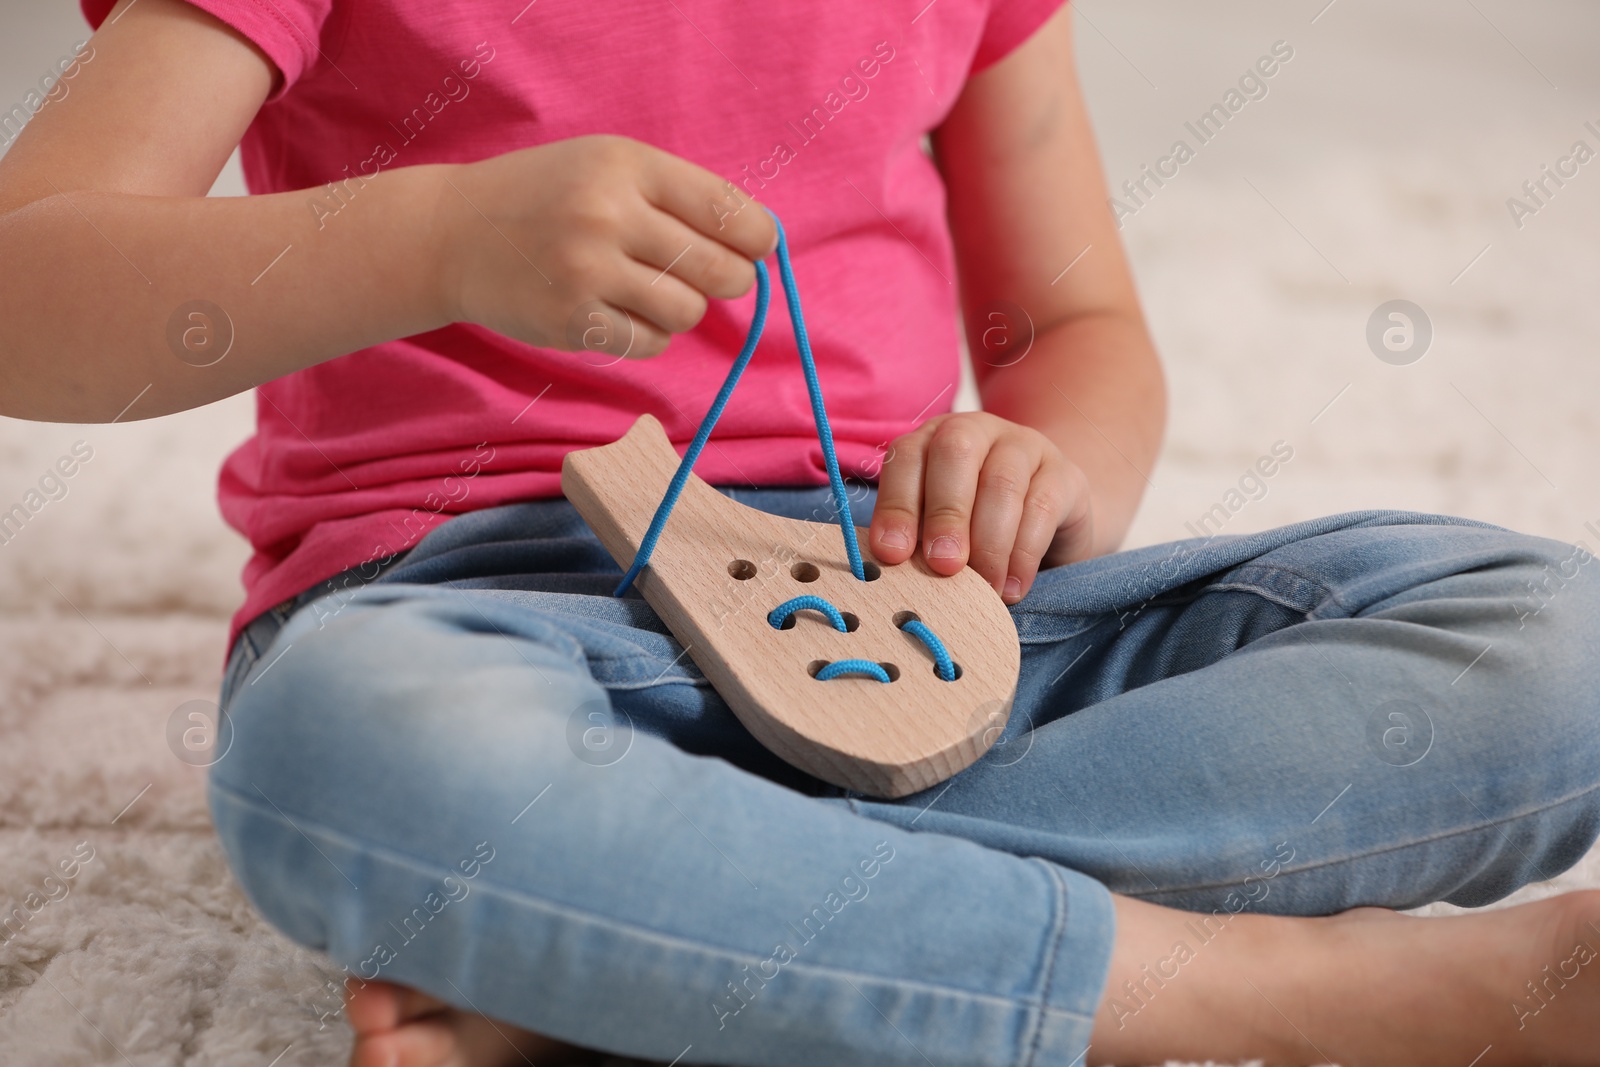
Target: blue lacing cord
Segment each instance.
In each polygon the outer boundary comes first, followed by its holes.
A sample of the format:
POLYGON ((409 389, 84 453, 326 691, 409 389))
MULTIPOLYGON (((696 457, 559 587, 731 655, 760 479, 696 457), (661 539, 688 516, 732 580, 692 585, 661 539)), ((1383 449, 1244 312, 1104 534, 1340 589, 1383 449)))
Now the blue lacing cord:
POLYGON ((880 664, 864 659, 846 659, 832 662, 820 669, 815 676, 816 680, 827 681, 843 675, 865 675, 883 683, 888 683, 892 680, 880 664))
POLYGON ((778 231, 777 253, 781 280, 804 373, 813 413, 837 510, 852 574, 858 580, 866 580, 864 568, 843 480, 840 473, 830 424, 824 403, 798 293, 789 260, 785 231, 774 213, 773 218, 778 231))
MULTIPOLYGON (((803 595, 788 600, 774 608, 767 617, 769 624, 780 629, 789 618, 803 610, 814 610, 826 616, 835 629, 841 632, 850 632, 843 614, 826 599, 813 595, 803 595)), ((911 618, 899 627, 922 642, 934 659, 936 675, 943 681, 952 682, 957 679, 956 666, 945 645, 929 627, 919 619, 911 618)), ((814 676, 823 681, 846 674, 867 674, 884 682, 891 681, 881 667, 865 660, 844 660, 825 668, 814 676), (838 664, 849 664, 848 669, 838 664)))
POLYGON ((943 643, 926 624, 917 619, 911 619, 902 625, 901 629, 919 639, 927 648, 934 658, 937 676, 942 680, 948 682, 956 680, 955 665, 943 643))
MULTIPOLYGON (((650 559, 669 515, 678 500, 697 459, 755 350, 764 328, 770 297, 770 281, 765 263, 756 261, 757 299, 753 320, 742 349, 694 437, 656 511, 632 563, 613 595, 623 596, 650 559)), ((852 573, 859 580, 865 580, 865 571, 823 400, 790 262, 785 232, 780 221, 770 211, 778 232, 777 256, 780 274, 809 393, 813 413, 852 573)))
POLYGON ((787 601, 773 609, 768 616, 769 623, 775 628, 781 628, 786 620, 801 610, 815 610, 825 615, 836 630, 843 632, 850 632, 840 611, 828 601, 820 597, 812 595, 803 595, 787 601))

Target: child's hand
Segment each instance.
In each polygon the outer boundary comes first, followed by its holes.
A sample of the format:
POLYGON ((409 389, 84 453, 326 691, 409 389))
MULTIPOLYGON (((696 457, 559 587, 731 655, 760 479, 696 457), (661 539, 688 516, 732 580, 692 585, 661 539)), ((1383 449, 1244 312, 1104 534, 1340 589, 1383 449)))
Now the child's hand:
POLYGON ((1091 552, 1093 521, 1087 477, 1044 434, 986 412, 940 415, 893 442, 883 466, 870 535, 873 553, 886 564, 901 563, 912 555, 920 532, 924 557, 934 571, 950 576, 969 563, 1012 605, 1030 589, 1040 565, 1052 566, 1087 557, 1091 552))
POLYGON ((636 358, 659 355, 673 335, 699 323, 709 298, 732 299, 750 290, 755 280, 753 261, 773 252, 778 237, 772 218, 739 188, 696 165, 645 144, 618 136, 584 136, 517 151, 471 164, 443 168, 436 220, 443 257, 440 276, 456 321, 473 322, 534 345, 568 350, 593 349, 636 358))

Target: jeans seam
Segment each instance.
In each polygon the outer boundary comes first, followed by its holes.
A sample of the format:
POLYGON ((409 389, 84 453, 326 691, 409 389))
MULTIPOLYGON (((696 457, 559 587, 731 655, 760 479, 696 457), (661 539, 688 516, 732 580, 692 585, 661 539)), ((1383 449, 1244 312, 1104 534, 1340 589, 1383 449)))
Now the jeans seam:
MULTIPOLYGON (((672 946, 683 946, 704 954, 727 958, 730 962, 749 961, 750 953, 694 940, 631 922, 619 920, 572 905, 549 900, 494 883, 482 883, 481 891, 517 900, 548 912, 576 915, 607 927, 624 929, 639 937, 672 946)), ((264 805, 232 786, 213 777, 210 783, 212 789, 226 794, 237 803, 251 807, 264 817, 278 819, 301 834, 306 834, 307 827, 320 836, 371 854, 382 855, 417 870, 432 874, 442 871, 454 875, 454 869, 440 866, 388 847, 361 841, 303 814, 292 821, 274 806, 264 805)), ((1032 1006, 1030 998, 1016 998, 916 980, 794 961, 787 965, 788 969, 811 972, 826 978, 835 977, 915 990, 946 997, 994 1005, 1013 1010, 1032 1006)), ((1088 1018, 1076 1012, 1065 1012, 1080 1018, 1088 1018)))
POLYGON ((625 682, 611 683, 595 678, 596 684, 609 691, 630 692, 642 691, 665 685, 687 685, 697 688, 711 688, 711 683, 705 678, 682 677, 658 678, 649 682, 625 682))
MULTIPOLYGON (((1252 584, 1245 582, 1220 582, 1206 587, 1196 598, 1207 593, 1218 591, 1230 591, 1245 592, 1282 607, 1304 614, 1307 621, 1311 621, 1310 616, 1321 604, 1308 609, 1299 603, 1292 602, 1285 596, 1252 584)), ((1323 604, 1331 599, 1338 603, 1336 596, 1324 586, 1323 604)))
POLYGON ((1054 890, 1053 896, 1056 901, 1054 927, 1049 939, 1049 947, 1045 963, 1042 986, 1038 998, 1039 1010, 1035 1018, 1032 1037, 1027 1044, 1027 1051, 1019 1067, 1032 1067, 1043 1035, 1046 1018, 1050 1011, 1049 1000, 1061 944, 1064 939, 1068 925, 1067 912, 1069 907, 1068 892, 1064 881, 1052 865, 1042 860, 1037 860, 1045 869, 1054 890))
POLYGON ((1341 600, 1336 589, 1319 578, 1301 571, 1297 568, 1276 563, 1266 563, 1257 558, 1240 563, 1226 572, 1230 577, 1222 581, 1207 584, 1198 592, 1197 596, 1216 589, 1243 591, 1254 593, 1281 606, 1304 612, 1308 616, 1330 600, 1342 608, 1346 606, 1341 600), (1257 573, 1286 576, 1320 593, 1319 601, 1308 608, 1297 602, 1287 602, 1286 595, 1273 590, 1267 590, 1252 583, 1251 574, 1257 573))
MULTIPOLYGON (((1475 833, 1556 808, 1600 790, 1600 784, 1596 784, 1544 804, 1497 819, 1489 820, 1476 825, 1401 842, 1370 850, 1352 853, 1296 868, 1282 868, 1279 876, 1303 873, 1338 864, 1377 856, 1421 844, 1431 843, 1466 834, 1475 833)), ((1165 888, 1150 892, 1122 891, 1124 895, 1135 897, 1150 897, 1174 893, 1230 887, 1240 884, 1234 881, 1165 888)))
POLYGON ((607 689, 628 690, 647 689, 657 684, 684 683, 696 685, 710 685, 702 678, 696 678, 685 672, 667 675, 683 657, 683 652, 664 670, 660 668, 660 657, 644 652, 629 652, 624 654, 591 656, 584 654, 584 665, 598 684, 607 689), (601 680, 606 675, 623 676, 614 682, 601 680), (645 675, 650 675, 650 680, 645 680, 645 675))
MULTIPOLYGON (((1229 569, 1228 573, 1247 569, 1290 576, 1322 592, 1321 601, 1309 608, 1300 603, 1290 601, 1282 594, 1251 583, 1248 579, 1210 582, 1190 591, 1179 591, 1197 579, 1157 594, 1137 603, 1139 609, 1190 604, 1215 591, 1235 591, 1248 593, 1288 609, 1304 613, 1308 622, 1312 613, 1330 600, 1341 607, 1345 607, 1335 590, 1325 583, 1289 567, 1252 561, 1229 569)), ((1019 636, 1021 644, 1053 644, 1074 639, 1096 628, 1107 618, 1120 615, 1136 605, 1131 604, 1095 613, 1096 621, 1069 634, 1044 637, 1019 636)))

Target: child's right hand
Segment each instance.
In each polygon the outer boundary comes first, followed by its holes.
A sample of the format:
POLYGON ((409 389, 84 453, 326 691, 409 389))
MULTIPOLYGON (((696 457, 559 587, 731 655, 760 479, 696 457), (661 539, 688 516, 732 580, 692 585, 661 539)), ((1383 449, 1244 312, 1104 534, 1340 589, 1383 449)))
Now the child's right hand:
POLYGON ((673 334, 693 328, 705 313, 708 298, 731 299, 748 292, 755 280, 753 261, 772 253, 778 240, 774 221, 744 191, 704 169, 652 146, 620 136, 585 136, 520 150, 470 164, 437 168, 442 177, 435 218, 446 303, 456 320, 475 323, 536 346, 569 350, 588 349, 639 358, 660 354, 673 334))

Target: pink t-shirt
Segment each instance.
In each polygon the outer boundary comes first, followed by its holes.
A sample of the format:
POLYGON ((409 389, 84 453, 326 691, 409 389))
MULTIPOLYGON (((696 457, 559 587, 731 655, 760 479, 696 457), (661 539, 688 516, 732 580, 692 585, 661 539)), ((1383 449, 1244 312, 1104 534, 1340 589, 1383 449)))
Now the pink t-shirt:
MULTIPOLYGON (((257 43, 283 75, 241 142, 245 177, 253 194, 306 189, 307 210, 329 228, 340 225, 327 182, 413 164, 466 162, 582 134, 616 133, 654 144, 740 184, 783 218, 844 474, 872 480, 888 441, 951 405, 958 381, 957 295, 942 180, 920 143, 947 115, 968 77, 1026 40, 1063 0, 812 0, 808 3, 669 0, 614 4, 459 0, 190 0, 257 43)), ((343 570, 405 550, 455 513, 559 494, 562 455, 620 437, 642 411, 657 415, 682 452, 744 339, 754 296, 712 304, 702 323, 654 359, 637 361, 535 348, 462 323, 368 348, 258 387, 256 434, 226 460, 218 488, 222 514, 255 548, 243 575, 248 597, 234 619, 234 633, 258 613, 343 570)), ((821 484, 826 475, 780 290, 764 338, 696 470, 713 485, 821 484)), ((113 0, 81 0, 90 24, 99 25, 113 0)))

